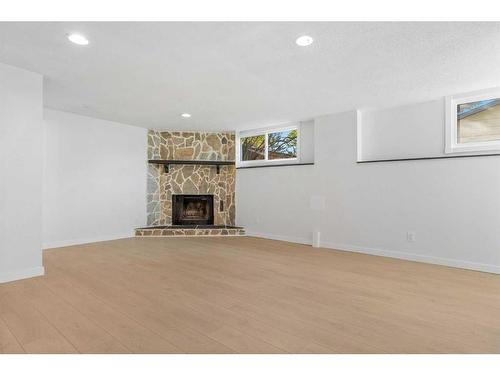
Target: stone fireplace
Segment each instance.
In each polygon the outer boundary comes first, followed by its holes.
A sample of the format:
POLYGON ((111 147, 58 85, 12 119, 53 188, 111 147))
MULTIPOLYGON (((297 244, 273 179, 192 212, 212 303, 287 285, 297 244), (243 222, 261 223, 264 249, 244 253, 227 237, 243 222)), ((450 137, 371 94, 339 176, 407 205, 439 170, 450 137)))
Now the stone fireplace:
POLYGON ((213 195, 194 195, 174 194, 172 197, 172 225, 210 225, 214 224, 213 205, 213 195))
POLYGON ((135 230, 137 236, 154 235, 162 236, 167 235, 239 235, 244 234, 243 228, 235 227, 235 187, 236 169, 234 164, 235 156, 235 134, 231 132, 177 132, 149 130, 148 135, 148 158, 149 162, 147 188, 147 227, 135 230))

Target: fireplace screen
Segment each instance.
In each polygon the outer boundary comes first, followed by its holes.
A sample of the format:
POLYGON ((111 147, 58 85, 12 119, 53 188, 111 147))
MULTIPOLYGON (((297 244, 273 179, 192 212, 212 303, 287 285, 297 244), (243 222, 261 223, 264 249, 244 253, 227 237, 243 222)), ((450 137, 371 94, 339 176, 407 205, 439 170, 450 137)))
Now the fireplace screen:
POLYGON ((172 225, 212 225, 214 221, 213 208, 213 195, 172 195, 172 225))

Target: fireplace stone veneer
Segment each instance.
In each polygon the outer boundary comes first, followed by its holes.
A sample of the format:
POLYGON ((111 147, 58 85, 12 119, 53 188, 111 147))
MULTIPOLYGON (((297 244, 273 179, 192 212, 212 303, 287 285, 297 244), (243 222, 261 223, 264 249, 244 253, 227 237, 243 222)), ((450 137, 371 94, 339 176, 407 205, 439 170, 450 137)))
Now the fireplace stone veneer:
MULTIPOLYGON (((235 183, 236 171, 234 165, 221 166, 219 175, 214 166, 206 165, 187 165, 181 164, 171 165, 167 174, 161 165, 155 164, 149 164, 148 168, 147 219, 147 226, 159 226, 172 225, 172 195, 176 194, 195 195, 213 195, 214 219, 213 224, 218 225, 235 226, 235 183), (222 205, 223 211, 220 211, 222 205)), ((152 130, 148 131, 148 160, 204 160, 235 161, 235 134, 230 132, 213 133, 199 132, 166 132, 152 130)))

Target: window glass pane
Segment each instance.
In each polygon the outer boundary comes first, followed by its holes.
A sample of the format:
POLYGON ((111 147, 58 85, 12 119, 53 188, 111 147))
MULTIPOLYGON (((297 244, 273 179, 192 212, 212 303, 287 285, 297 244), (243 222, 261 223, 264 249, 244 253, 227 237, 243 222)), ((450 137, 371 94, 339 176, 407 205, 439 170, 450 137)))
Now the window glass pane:
POLYGON ((245 161, 252 160, 261 160, 265 159, 265 135, 260 135, 256 136, 244 137, 240 139, 241 149, 241 160, 245 161))
POLYGON ((457 142, 462 143, 479 142, 500 140, 500 98, 491 99, 457 105, 457 142))
POLYGON ((297 158, 297 129, 271 133, 268 134, 268 159, 280 159, 297 158))

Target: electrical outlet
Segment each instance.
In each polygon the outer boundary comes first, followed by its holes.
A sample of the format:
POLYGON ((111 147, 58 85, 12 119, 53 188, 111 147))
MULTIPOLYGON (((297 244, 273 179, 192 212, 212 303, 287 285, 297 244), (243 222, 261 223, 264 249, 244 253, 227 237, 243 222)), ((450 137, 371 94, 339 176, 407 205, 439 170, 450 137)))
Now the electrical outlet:
POLYGON ((407 232, 407 242, 416 242, 416 232, 412 231, 408 231, 410 232, 407 232))

